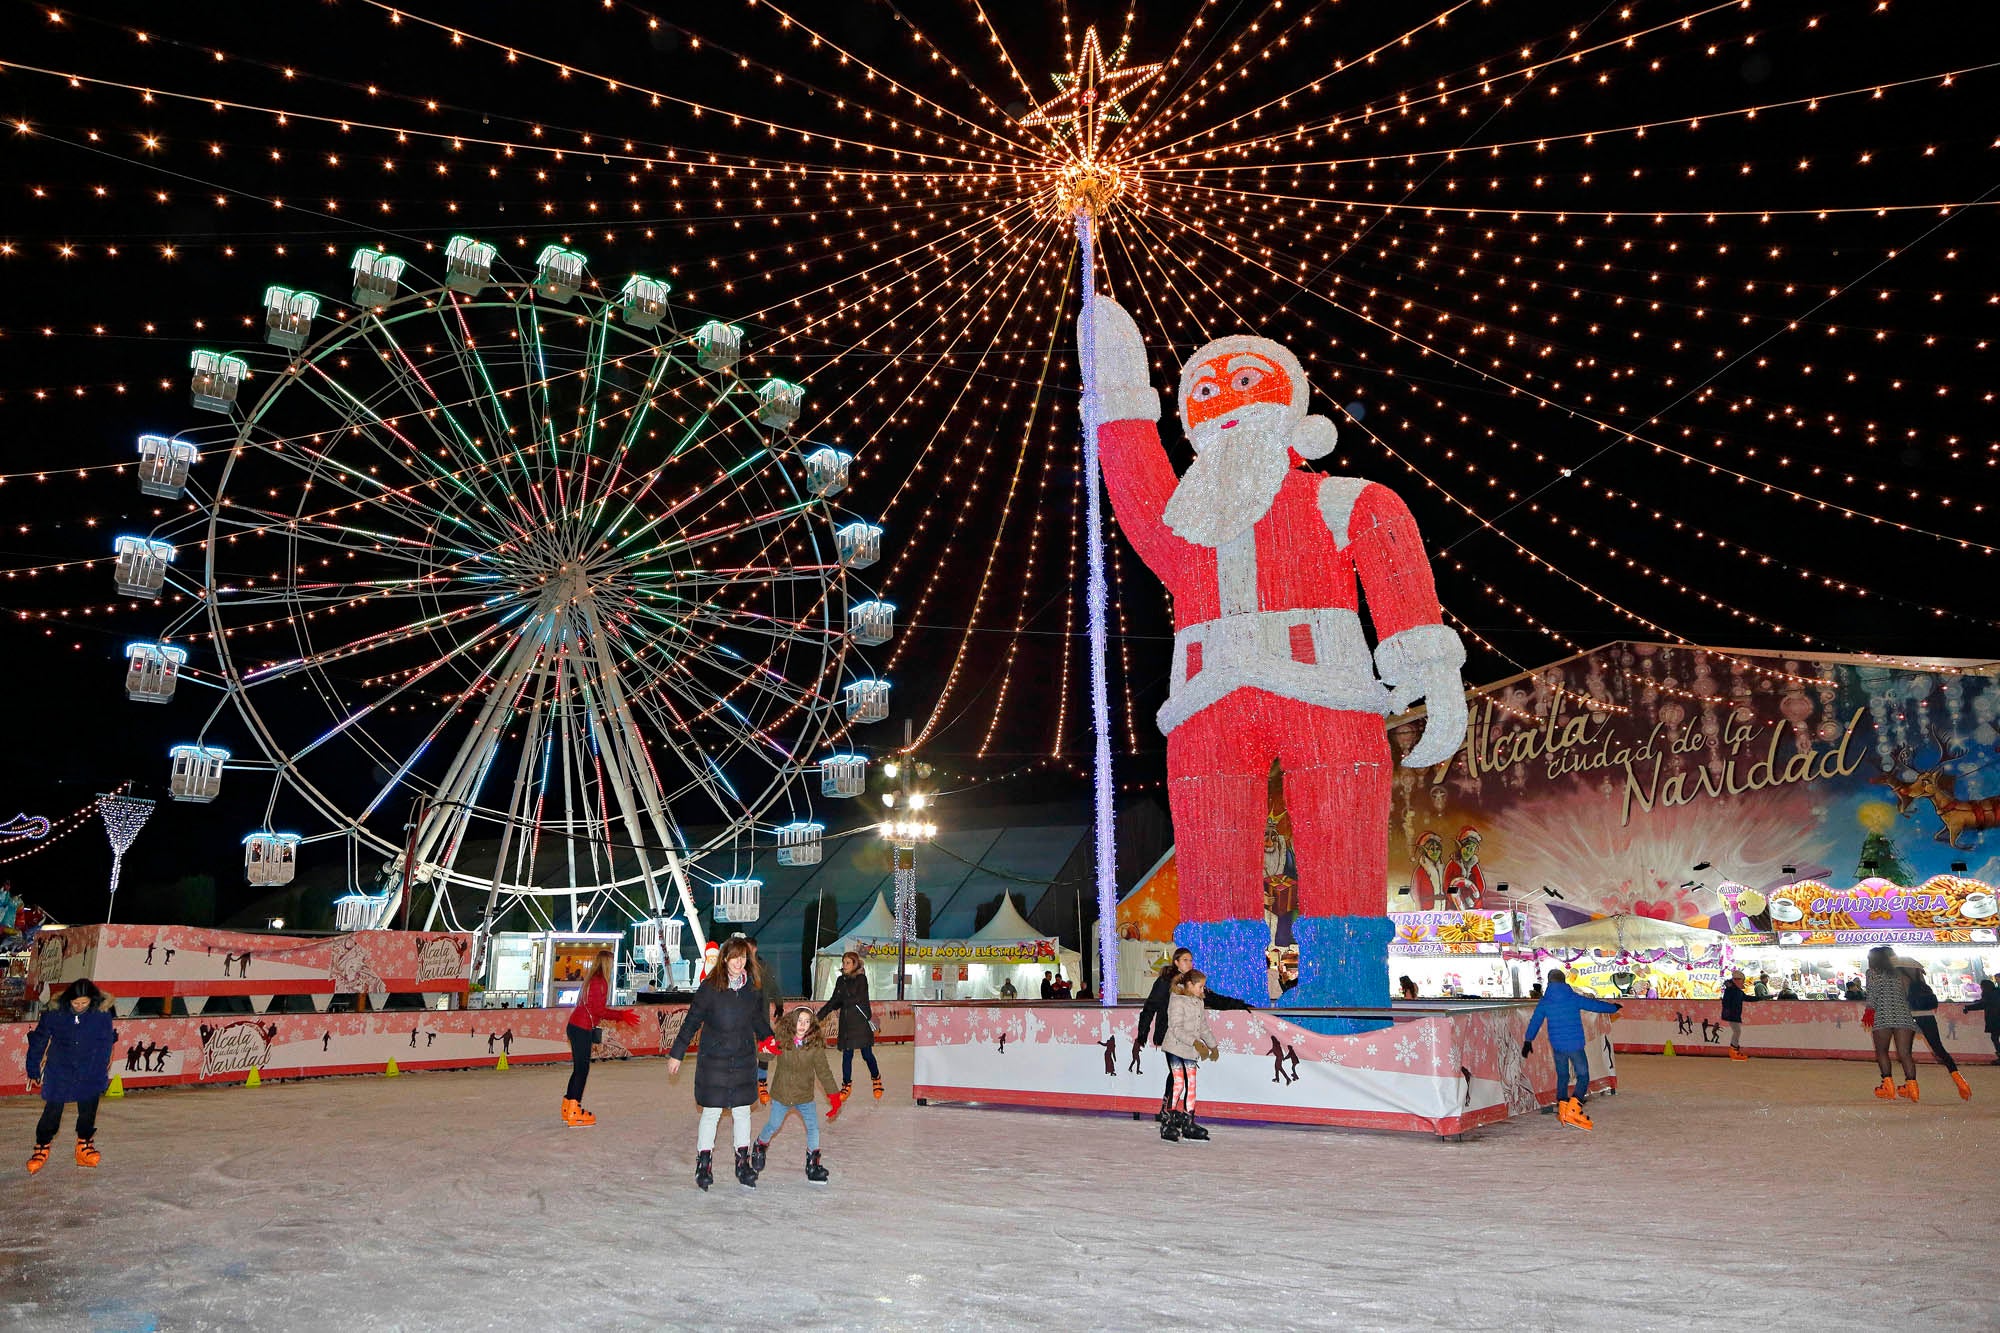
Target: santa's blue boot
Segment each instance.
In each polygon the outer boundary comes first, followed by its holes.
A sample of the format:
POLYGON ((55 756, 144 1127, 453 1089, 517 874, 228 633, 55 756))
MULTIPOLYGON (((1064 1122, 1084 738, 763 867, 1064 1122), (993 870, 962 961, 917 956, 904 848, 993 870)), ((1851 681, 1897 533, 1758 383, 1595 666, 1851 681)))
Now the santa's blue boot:
POLYGON ((1260 1008, 1268 1004, 1269 974, 1266 951, 1270 941, 1270 928, 1261 916, 1253 919, 1239 919, 1208 922, 1181 921, 1175 929, 1174 944, 1192 950, 1195 968, 1205 974, 1207 990, 1260 1008))
MULTIPOLYGON (((1299 949, 1298 983, 1286 998, 1287 1006, 1301 1008, 1388 1007, 1390 1003, 1387 951, 1395 927, 1386 917, 1343 916, 1295 919, 1292 930, 1299 949)), ((1377 1030, 1391 1025, 1388 1018, 1301 1017, 1290 1020, 1309 1030, 1325 1034, 1343 1034, 1377 1030)))

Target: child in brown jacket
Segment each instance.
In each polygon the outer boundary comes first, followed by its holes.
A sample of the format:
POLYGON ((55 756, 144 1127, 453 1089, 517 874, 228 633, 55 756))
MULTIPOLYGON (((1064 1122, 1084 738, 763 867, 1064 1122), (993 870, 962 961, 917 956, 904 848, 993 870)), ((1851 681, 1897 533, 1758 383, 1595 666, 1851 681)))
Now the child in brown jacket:
POLYGON ((1161 1126, 1161 1136, 1164 1141, 1208 1141, 1211 1133, 1192 1118, 1197 1104, 1197 1060, 1219 1058, 1218 1043, 1209 1025, 1205 1003, 1205 974, 1192 969, 1173 980, 1167 1008, 1167 1034, 1160 1044, 1168 1059, 1173 1088, 1168 1113, 1161 1126))
POLYGON ((752 1149, 752 1168, 762 1171, 770 1144, 781 1129, 789 1113, 796 1110, 805 1125, 807 1140, 806 1173, 809 1183, 826 1184, 831 1173, 822 1165, 815 1083, 829 1095, 828 1123, 837 1118, 843 1099, 828 1062, 817 1019, 810 1008, 802 1006, 791 1011, 778 1030, 779 1051, 773 1062, 769 1079, 770 1119, 752 1149))

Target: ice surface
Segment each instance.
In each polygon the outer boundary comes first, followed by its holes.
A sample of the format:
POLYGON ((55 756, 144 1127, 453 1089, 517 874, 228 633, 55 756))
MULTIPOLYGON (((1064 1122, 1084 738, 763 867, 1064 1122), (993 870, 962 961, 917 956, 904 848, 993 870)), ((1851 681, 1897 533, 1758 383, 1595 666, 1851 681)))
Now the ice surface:
MULTIPOLYGON (((1971 1067, 1972 1104, 1926 1069, 1921 1106, 1874 1100, 1871 1068, 1832 1062, 1620 1058, 1621 1094, 1592 1101, 1599 1129, 1586 1135, 1533 1115, 1452 1145, 1414 1136, 1215 1123, 1209 1145, 1164 1145, 1149 1119, 909 1104, 910 1049, 884 1048, 885 1102, 862 1095, 825 1135, 830 1189, 805 1184, 798 1121, 786 1127, 760 1188, 746 1192, 730 1176, 726 1117, 713 1194, 693 1189, 692 1069, 670 1083, 660 1060, 598 1065, 587 1098, 598 1126, 566 1131, 556 1117, 565 1072, 547 1067, 147 1093, 104 1104, 97 1172, 75 1167, 63 1136, 48 1169, 8 1190, 0 1327, 42 1330, 878 1329, 1572 1329, 1685 1327, 1700 1319, 1759 1329, 1994 1328, 1989 1260, 2000 1071, 1971 1067)), ((19 1173, 39 1103, 12 1098, 2 1107, 19 1173)))

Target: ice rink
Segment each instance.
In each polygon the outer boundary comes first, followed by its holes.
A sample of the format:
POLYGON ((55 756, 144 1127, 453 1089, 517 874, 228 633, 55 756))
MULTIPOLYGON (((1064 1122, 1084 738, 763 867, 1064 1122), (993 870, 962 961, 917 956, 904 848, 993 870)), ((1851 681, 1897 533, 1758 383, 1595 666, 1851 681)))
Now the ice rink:
POLYGON ((1150 1120, 911 1105, 909 1048, 888 1048, 884 1102, 860 1098, 826 1135, 830 1188, 807 1186, 797 1120, 784 1130, 760 1187, 745 1191, 730 1177, 726 1118, 713 1193, 693 1188, 692 1068, 671 1083, 660 1060, 597 1066, 586 1099, 600 1125, 567 1131, 556 1118, 564 1073, 552 1067, 151 1093, 104 1104, 98 1171, 74 1166, 68 1125, 40 1176, 22 1173, 38 1103, 13 1098, 3 1108, 12 1155, 0 1327, 49 1330, 962 1329, 1667 1328, 1714 1320, 1759 1329, 1995 1328, 1991 1238, 2000 1207, 1993 1153, 2000 1114, 2000 1070, 1972 1067, 1969 1106, 1928 1066, 1921 1106, 1875 1100, 1871 1065, 1840 1062, 1621 1058, 1622 1094, 1591 1103, 1599 1128, 1588 1135, 1535 1115, 1453 1145, 1418 1137, 1217 1123, 1209 1145, 1163 1145, 1150 1120))

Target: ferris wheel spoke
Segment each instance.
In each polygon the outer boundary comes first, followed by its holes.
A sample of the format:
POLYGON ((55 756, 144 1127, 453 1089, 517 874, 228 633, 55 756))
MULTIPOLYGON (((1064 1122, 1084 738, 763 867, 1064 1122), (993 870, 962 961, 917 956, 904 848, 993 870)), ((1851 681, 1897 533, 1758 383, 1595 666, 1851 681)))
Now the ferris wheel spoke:
POLYGON ((458 502, 459 497, 441 486, 464 489, 462 479, 450 470, 438 468, 434 459, 419 445, 390 423, 373 405, 355 396, 315 362, 309 365, 318 378, 300 377, 301 384, 329 407, 344 414, 347 434, 369 441, 400 474, 408 472, 420 463, 430 471, 417 474, 405 500, 416 513, 424 513, 426 503, 438 505, 455 521, 474 534, 493 541, 501 537, 478 519, 466 513, 458 502), (432 492, 427 501, 416 496, 418 488, 432 492), (394 440, 403 451, 390 447, 386 440, 394 440))

